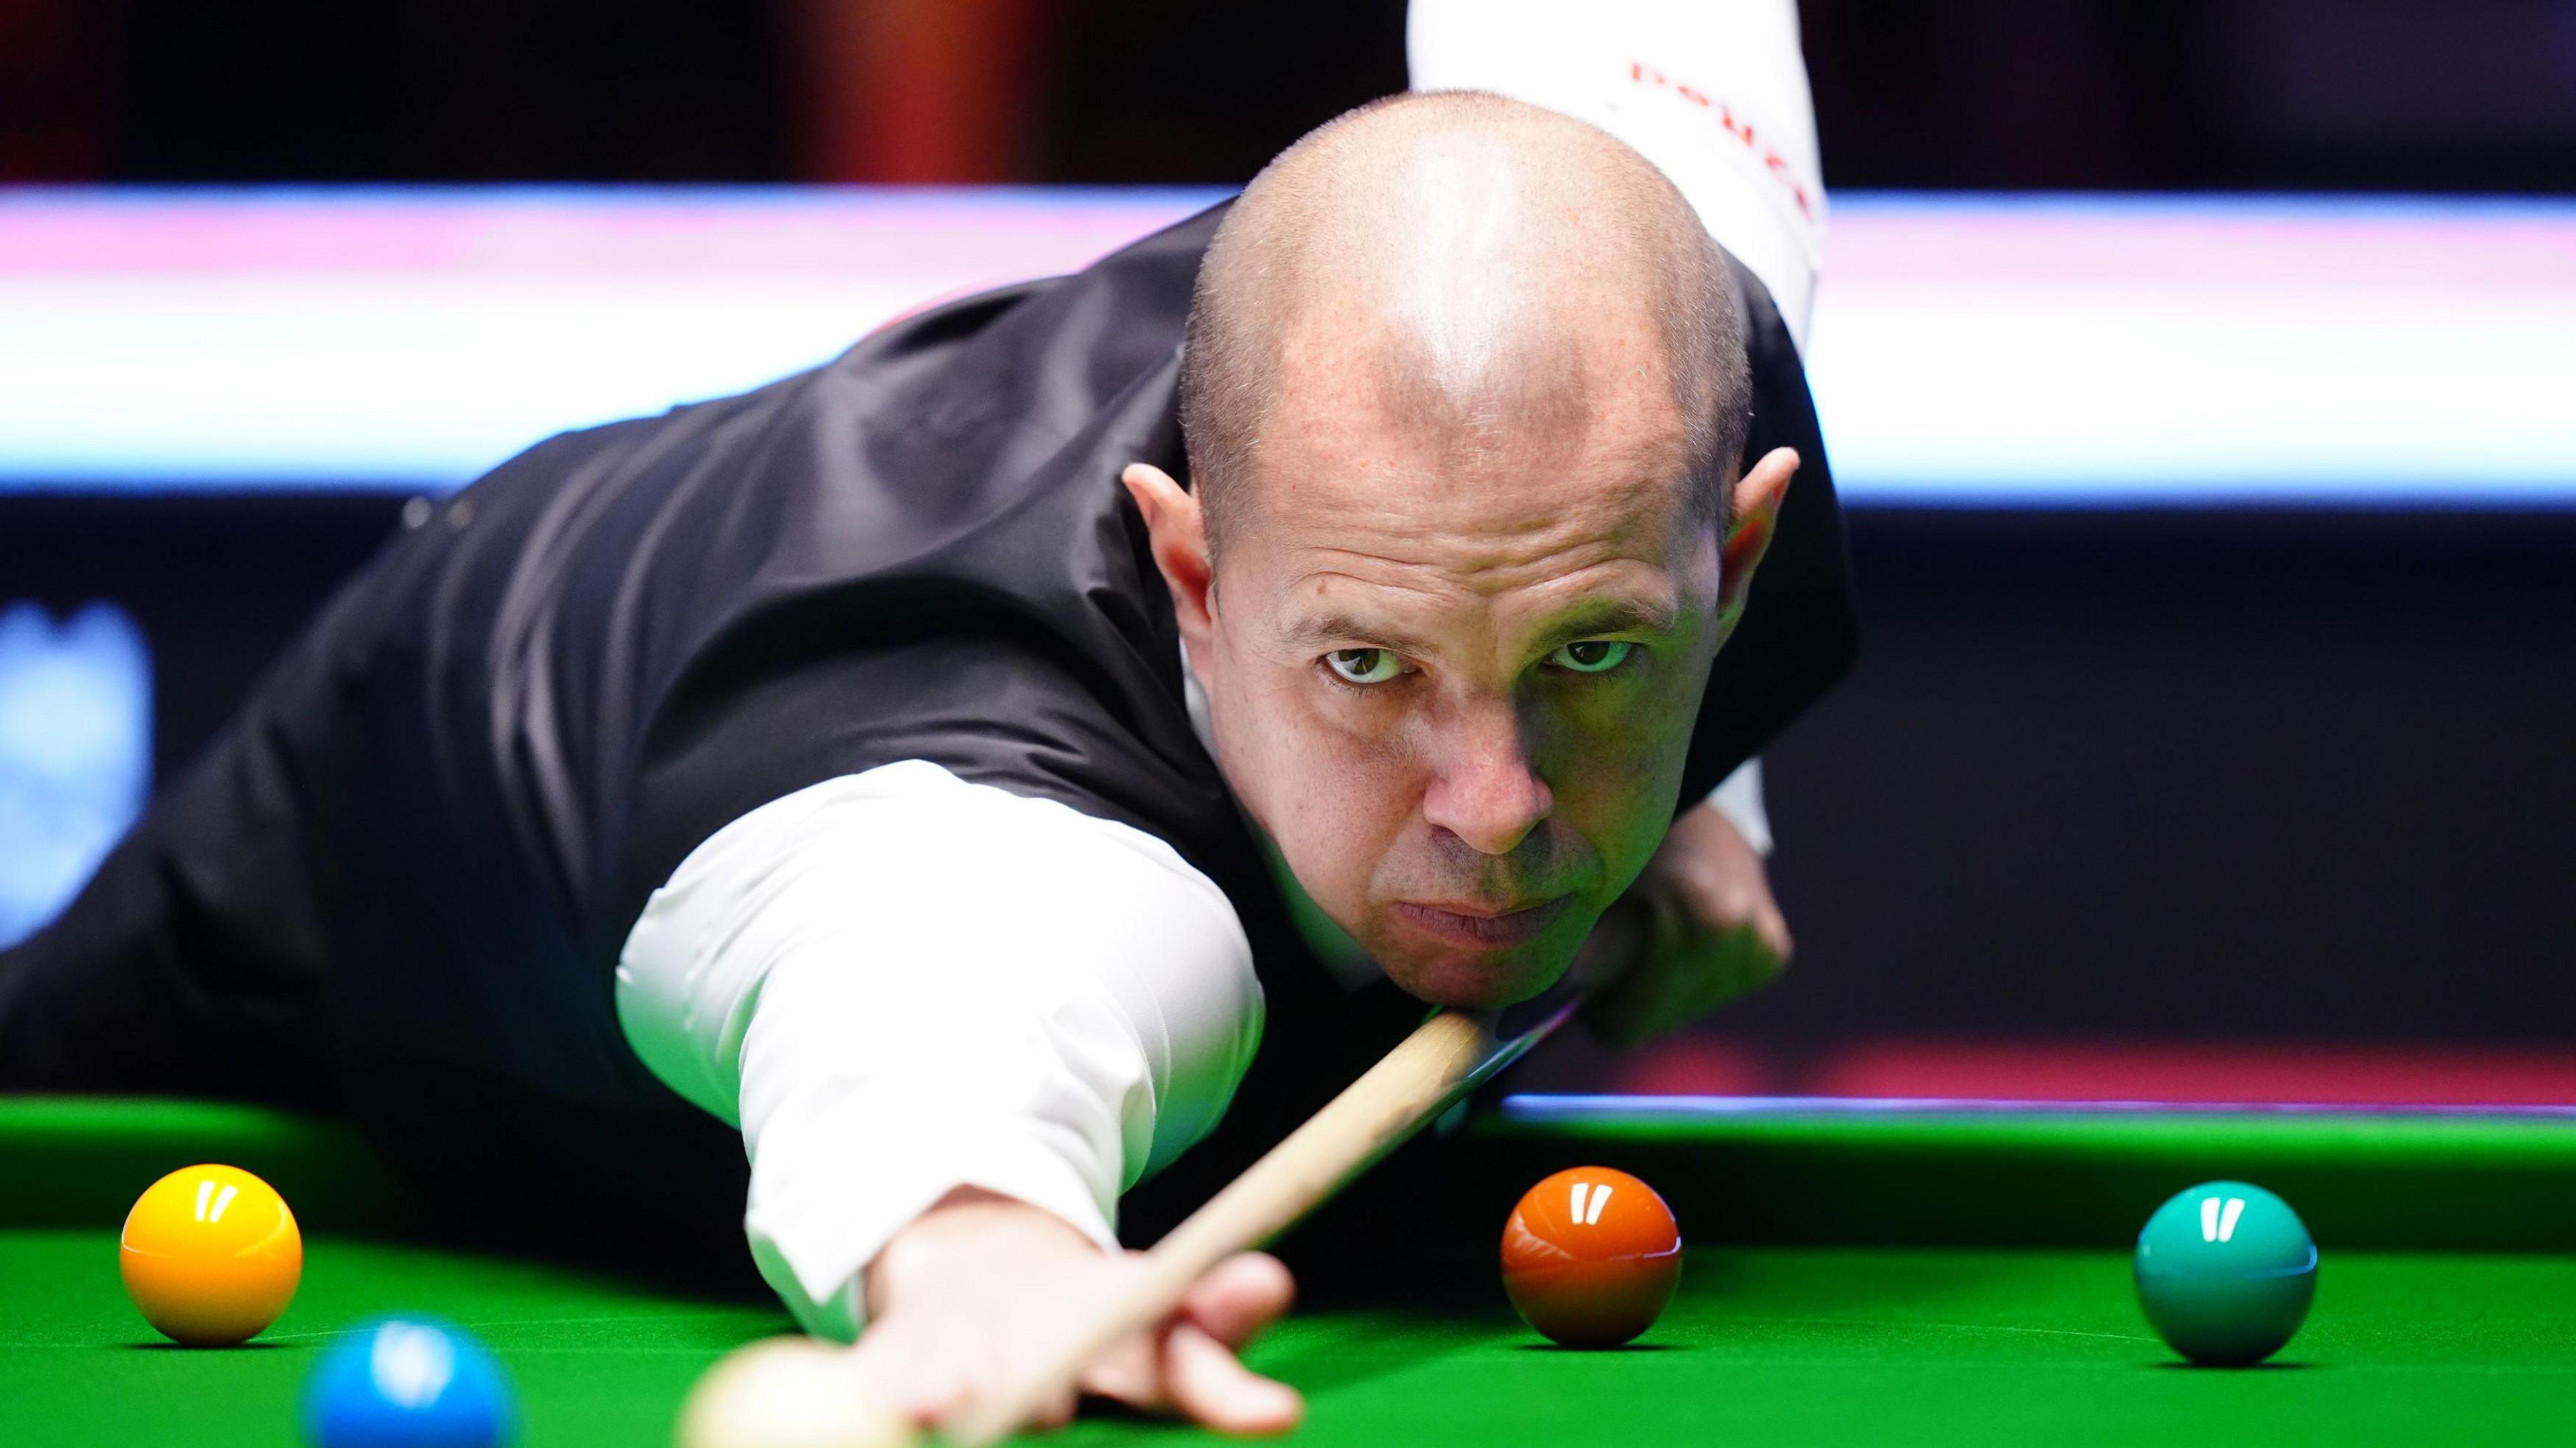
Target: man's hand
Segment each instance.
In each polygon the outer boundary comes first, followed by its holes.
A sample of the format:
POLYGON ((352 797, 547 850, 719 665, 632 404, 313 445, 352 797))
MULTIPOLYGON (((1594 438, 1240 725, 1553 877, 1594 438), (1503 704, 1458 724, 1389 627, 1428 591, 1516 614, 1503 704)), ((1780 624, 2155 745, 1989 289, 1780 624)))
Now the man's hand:
MULTIPOLYGON (((1136 1270, 1136 1253, 1109 1255, 1051 1213, 991 1193, 961 1188, 895 1236, 866 1272, 869 1324, 853 1354, 867 1392, 922 1425, 931 1425, 960 1406, 1019 1384, 1136 1270)), ((1235 1354, 1288 1308, 1294 1288, 1286 1268, 1267 1254, 1246 1253, 1227 1260, 1198 1282, 1177 1314, 1154 1333, 1125 1342, 1083 1374, 1080 1391, 1235 1434, 1268 1435, 1292 1430, 1302 1418, 1303 1402, 1293 1389, 1248 1371, 1235 1354)), ((1045 1409, 1035 1426, 1058 1426, 1071 1418, 1077 1404, 1070 1394, 1045 1409)))
POLYGON ((1704 802, 1682 815, 1635 885, 1614 908, 1642 915, 1643 947, 1589 1005, 1584 1017, 1596 1035, 1613 1046, 1634 1046, 1675 1029, 1726 1002, 1768 983, 1784 969, 1793 949, 1785 920, 1770 890, 1763 861, 1724 814, 1704 802))

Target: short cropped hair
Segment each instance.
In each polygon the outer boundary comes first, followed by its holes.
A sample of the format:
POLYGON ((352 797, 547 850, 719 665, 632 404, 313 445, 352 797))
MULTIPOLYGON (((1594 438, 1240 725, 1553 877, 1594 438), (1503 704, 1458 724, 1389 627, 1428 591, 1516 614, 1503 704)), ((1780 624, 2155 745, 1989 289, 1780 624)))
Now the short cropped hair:
MULTIPOLYGON (((1283 335, 1297 318, 1311 278, 1341 261, 1333 247, 1333 200, 1318 178, 1331 164, 1388 166, 1398 147, 1373 143, 1440 129, 1518 129, 1538 137, 1532 164, 1628 220, 1639 260, 1641 298, 1658 319, 1675 402, 1684 421, 1688 477, 1703 520, 1722 534, 1749 424, 1750 390, 1743 311, 1730 266, 1686 201, 1653 164, 1614 138, 1582 122, 1486 92, 1436 92, 1389 97, 1352 110, 1309 133, 1264 167, 1221 223, 1196 279, 1180 374, 1180 413, 1194 489, 1201 497, 1213 552, 1240 519, 1243 486, 1257 470, 1261 433, 1280 386, 1283 335)), ((1401 216, 1381 216, 1368 224, 1402 225, 1401 216)))

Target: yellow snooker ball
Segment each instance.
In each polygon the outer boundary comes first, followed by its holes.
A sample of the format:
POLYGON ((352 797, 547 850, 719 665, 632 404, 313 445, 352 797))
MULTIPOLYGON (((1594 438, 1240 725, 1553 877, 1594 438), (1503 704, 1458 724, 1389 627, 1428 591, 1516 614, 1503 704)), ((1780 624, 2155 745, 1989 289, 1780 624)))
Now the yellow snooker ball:
POLYGON ((685 1405, 675 1436, 678 1448, 915 1448, 920 1436, 909 1422, 864 1397, 848 1359, 848 1350, 804 1337, 781 1337, 756 1342, 729 1354, 700 1379, 685 1405))
POLYGON ((129 1213, 120 1238, 120 1271, 128 1294, 149 1324, 180 1344, 203 1347, 230 1346, 246 1341, 273 1324, 291 1300, 301 1279, 302 1245, 297 1223, 281 1196, 259 1177, 226 1165, 202 1164, 168 1174, 145 1190, 129 1213))

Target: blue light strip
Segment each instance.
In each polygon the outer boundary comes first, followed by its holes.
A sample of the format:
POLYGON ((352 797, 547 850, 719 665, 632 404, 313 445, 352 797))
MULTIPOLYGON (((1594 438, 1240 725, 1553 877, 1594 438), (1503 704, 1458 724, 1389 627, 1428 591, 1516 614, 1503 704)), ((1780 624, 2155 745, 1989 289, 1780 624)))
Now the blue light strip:
MULTIPOLYGON (((331 488, 445 492, 548 433, 740 390, 826 359, 875 326, 942 294, 1068 268, 1214 200, 1212 191, 534 188, 0 191, 0 491, 331 488)), ((1836 200, 1808 358, 1840 485, 1852 504, 1935 507, 2576 507, 2576 205, 2551 201, 2390 198, 2143 198, 1843 195, 1836 200)))

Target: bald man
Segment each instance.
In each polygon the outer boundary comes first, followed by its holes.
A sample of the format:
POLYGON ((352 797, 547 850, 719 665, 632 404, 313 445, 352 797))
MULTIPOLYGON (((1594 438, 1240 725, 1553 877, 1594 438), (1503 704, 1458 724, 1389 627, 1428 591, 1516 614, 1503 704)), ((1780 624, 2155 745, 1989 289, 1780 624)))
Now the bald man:
MULTIPOLYGON (((224 1093, 349 1111, 462 1203, 539 1214, 586 1180, 684 1254, 671 1203, 710 1181, 733 1196, 760 1270, 801 1325, 846 1340, 877 1391, 926 1419, 1009 1378, 1117 1273, 1120 1197, 1148 1177, 1191 1202, 1355 1076, 1433 1004, 1498 1007, 1548 988, 1615 909, 1659 921, 1601 1006, 1609 1030, 1646 1035, 1744 988, 1705 885, 1750 859, 1740 832, 1701 800, 1842 672, 1855 639, 1833 502, 1794 343, 1767 286, 1717 245, 1667 170, 1606 129, 1500 94, 1439 92, 1364 107, 1291 147, 1236 200, 1064 278, 997 291, 913 318, 821 369, 743 396, 550 440, 462 492, 394 544, 333 603, 207 759, 157 806, 58 925, 0 961, 0 1081, 19 1087, 224 1093)), ((1094 1367, 1086 1388, 1238 1432, 1286 1428, 1300 1404, 1233 1356, 1289 1299, 1284 1268, 1248 1255, 1213 1272, 1174 1321, 1094 1367)))

